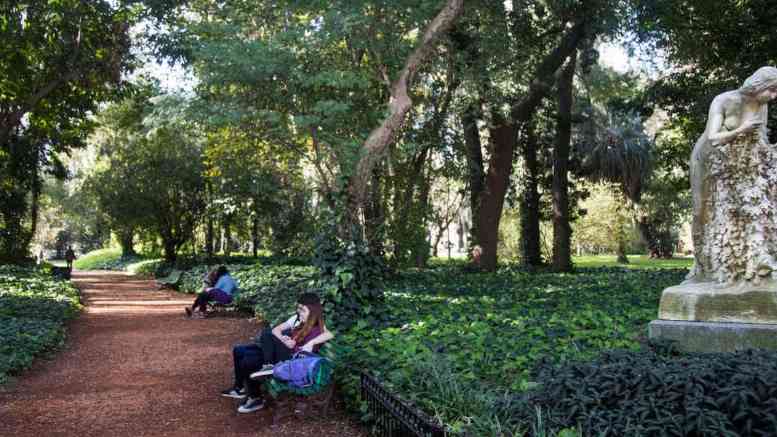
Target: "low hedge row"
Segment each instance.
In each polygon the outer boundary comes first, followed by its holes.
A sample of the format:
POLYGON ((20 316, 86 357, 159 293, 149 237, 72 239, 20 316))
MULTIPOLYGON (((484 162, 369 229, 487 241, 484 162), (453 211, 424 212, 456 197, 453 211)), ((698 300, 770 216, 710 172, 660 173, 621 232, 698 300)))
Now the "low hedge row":
POLYGON ((5 383, 9 377, 30 366, 34 358, 61 345, 65 338, 64 323, 75 316, 81 308, 78 291, 69 281, 54 280, 49 272, 38 269, 0 265, 0 339, 0 384, 5 383))

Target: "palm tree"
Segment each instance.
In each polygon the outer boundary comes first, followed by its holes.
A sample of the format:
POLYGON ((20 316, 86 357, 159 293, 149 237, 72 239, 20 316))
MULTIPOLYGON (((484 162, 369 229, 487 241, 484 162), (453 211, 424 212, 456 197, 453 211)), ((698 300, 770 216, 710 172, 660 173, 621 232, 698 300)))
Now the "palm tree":
MULTIPOLYGON (((642 119, 637 114, 603 110, 591 105, 584 114, 585 119, 581 124, 579 140, 575 145, 575 152, 581 159, 581 164, 578 168, 578 176, 595 183, 610 183, 618 186, 627 206, 639 202, 643 190, 652 174, 654 161, 653 153, 654 141, 645 132, 642 119)), ((616 221, 618 228, 617 234, 618 244, 617 254, 619 263, 629 263, 625 253, 626 245, 625 223, 629 216, 622 214, 616 221)), ((630 208, 624 208, 623 213, 630 208)))

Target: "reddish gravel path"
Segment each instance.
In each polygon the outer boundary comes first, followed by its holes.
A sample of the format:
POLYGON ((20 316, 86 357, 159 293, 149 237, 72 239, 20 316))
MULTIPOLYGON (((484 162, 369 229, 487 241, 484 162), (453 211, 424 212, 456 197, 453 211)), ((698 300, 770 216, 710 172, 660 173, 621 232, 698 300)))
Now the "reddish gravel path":
POLYGON ((249 340, 258 328, 245 319, 219 318, 188 320, 183 315, 183 307, 192 301, 192 296, 166 291, 156 291, 153 281, 141 280, 124 274, 107 272, 76 272, 74 279, 81 289, 87 306, 85 312, 71 324, 66 347, 51 360, 38 360, 32 369, 6 387, 0 387, 0 436, 107 436, 111 437, 128 436, 362 436, 362 432, 348 418, 336 413, 325 419, 288 419, 275 429, 270 429, 271 413, 266 411, 249 414, 236 413, 236 401, 219 396, 219 392, 231 384, 231 345, 249 340))

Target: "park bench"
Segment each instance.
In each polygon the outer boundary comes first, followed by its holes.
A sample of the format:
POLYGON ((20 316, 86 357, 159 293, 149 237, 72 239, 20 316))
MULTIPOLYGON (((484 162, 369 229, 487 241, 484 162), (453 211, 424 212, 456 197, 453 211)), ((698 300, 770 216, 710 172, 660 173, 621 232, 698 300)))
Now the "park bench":
POLYGON ((167 276, 155 279, 159 289, 163 289, 168 288, 173 289, 177 289, 179 285, 182 278, 184 272, 179 270, 172 270, 167 276))
POLYGON ((264 382, 261 385, 263 391, 266 395, 265 400, 273 412, 273 427, 282 420, 300 413, 307 416, 312 412, 317 411, 320 417, 326 417, 328 413, 335 389, 334 374, 334 363, 325 357, 321 362, 313 379, 314 383, 310 386, 299 388, 277 379, 268 376, 253 378, 264 382))
MULTIPOLYGON (((273 426, 277 425, 282 419, 299 414, 305 414, 317 409, 321 417, 327 416, 335 389, 334 373, 335 365, 331 359, 323 357, 312 380, 312 385, 300 388, 283 381, 276 379, 271 375, 260 376, 257 371, 250 376, 254 380, 259 382, 266 402, 269 408, 273 410, 273 426)), ((319 348, 319 353, 329 347, 327 343, 319 348)))

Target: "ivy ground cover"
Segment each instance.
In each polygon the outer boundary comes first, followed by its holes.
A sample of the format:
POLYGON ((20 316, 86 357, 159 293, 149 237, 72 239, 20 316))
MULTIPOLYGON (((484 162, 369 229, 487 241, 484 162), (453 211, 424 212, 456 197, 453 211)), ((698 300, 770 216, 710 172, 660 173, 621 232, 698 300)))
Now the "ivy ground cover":
POLYGON ((37 269, 0 265, 0 384, 5 383, 10 376, 30 366, 35 357, 44 354, 62 344, 65 338, 64 323, 75 316, 81 308, 78 291, 70 282, 53 279, 50 273, 37 269))
MULTIPOLYGON (((448 425, 451 431, 469 431, 477 434, 499 432, 497 410, 511 394, 519 393, 533 387, 532 370, 541 362, 561 363, 595 358, 603 351, 613 349, 637 350, 646 333, 646 323, 656 318, 661 289, 680 282, 686 273, 684 269, 662 270, 629 270, 617 268, 580 269, 573 274, 529 273, 519 269, 505 268, 496 273, 463 273, 460 269, 444 267, 420 272, 406 272, 387 286, 385 315, 375 315, 359 322, 355 328, 339 335, 336 349, 340 359, 359 368, 369 369, 406 399, 413 402, 448 425)), ((357 389, 356 380, 344 385, 354 396, 357 389)))

